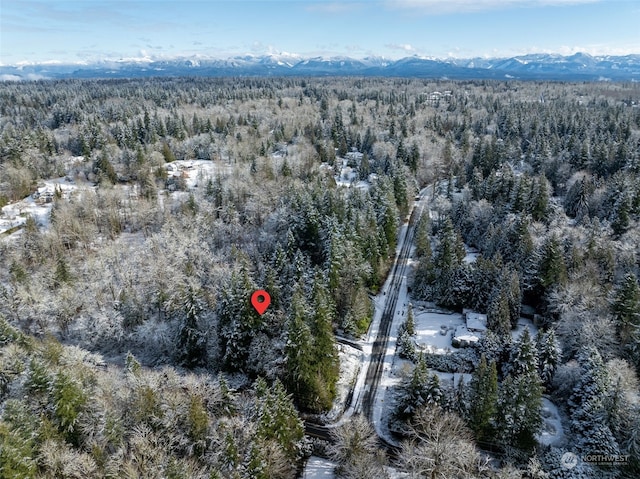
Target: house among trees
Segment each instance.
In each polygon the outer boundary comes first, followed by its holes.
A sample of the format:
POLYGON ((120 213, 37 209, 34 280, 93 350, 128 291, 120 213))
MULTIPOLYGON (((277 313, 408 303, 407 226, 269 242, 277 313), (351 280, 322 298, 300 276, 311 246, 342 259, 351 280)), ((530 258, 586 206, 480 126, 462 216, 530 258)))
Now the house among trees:
POLYGON ((470 310, 464 309, 463 313, 465 317, 467 329, 472 332, 482 333, 486 332, 487 328, 487 315, 483 314, 470 310))
POLYGON ((454 332, 452 340, 452 346, 457 347, 467 347, 474 343, 478 342, 487 329, 487 315, 468 310, 465 309, 463 313, 465 318, 466 324, 457 327, 454 332))

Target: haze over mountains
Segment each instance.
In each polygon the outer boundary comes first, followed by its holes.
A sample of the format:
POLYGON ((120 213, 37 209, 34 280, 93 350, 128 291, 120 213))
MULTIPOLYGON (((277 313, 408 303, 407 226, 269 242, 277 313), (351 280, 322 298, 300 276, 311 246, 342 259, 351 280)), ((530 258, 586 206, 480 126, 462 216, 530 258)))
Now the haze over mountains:
POLYGON ((54 62, 0 66, 0 80, 23 80, 81 78, 131 78, 183 76, 365 76, 467 79, 511 79, 534 80, 589 81, 640 81, 640 54, 621 56, 592 56, 583 52, 568 56, 553 54, 532 54, 507 58, 436 59, 414 56, 393 60, 376 57, 360 59, 345 57, 323 57, 305 58, 290 54, 255 56, 248 55, 221 59, 185 57, 168 60, 156 60, 149 58, 136 58, 100 61, 95 63, 69 64, 54 62))

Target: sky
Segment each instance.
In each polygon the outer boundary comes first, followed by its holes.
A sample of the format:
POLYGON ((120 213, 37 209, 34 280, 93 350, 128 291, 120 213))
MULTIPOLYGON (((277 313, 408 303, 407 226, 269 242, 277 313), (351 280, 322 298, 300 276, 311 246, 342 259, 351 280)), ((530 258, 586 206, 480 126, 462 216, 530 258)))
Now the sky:
POLYGON ((298 0, 185 0, 164 1, 160 0, 40 0, 0 0, 0 65, 50 62, 73 63, 128 59, 166 59, 180 57, 227 58, 234 56, 276 54, 293 54, 305 57, 349 56, 355 58, 373 56, 395 59, 413 55, 438 58, 506 57, 531 53, 551 53, 572 54, 579 51, 594 54, 640 54, 640 0, 372 0, 368 1, 298 0))

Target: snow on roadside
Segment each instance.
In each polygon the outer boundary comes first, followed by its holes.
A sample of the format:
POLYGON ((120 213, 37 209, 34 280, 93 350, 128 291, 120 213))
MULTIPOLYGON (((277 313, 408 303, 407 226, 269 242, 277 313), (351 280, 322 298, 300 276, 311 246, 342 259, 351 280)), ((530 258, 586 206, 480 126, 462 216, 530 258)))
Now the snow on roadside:
POLYGON ((344 406, 351 391, 358 377, 361 368, 363 352, 347 344, 338 343, 338 351, 340 363, 340 374, 336 387, 337 393, 331 410, 324 415, 325 420, 330 423, 336 421, 344 411, 344 406))

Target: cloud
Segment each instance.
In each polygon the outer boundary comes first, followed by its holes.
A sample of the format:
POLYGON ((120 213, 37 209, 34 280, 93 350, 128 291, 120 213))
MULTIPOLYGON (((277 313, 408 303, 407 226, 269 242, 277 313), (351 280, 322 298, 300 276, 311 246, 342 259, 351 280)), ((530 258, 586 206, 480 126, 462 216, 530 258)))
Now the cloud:
POLYGON ((7 74, 4 74, 0 75, 0 81, 19 81, 23 79, 23 78, 17 75, 7 74))
POLYGON ((394 50, 400 50, 406 52, 414 52, 416 51, 414 47, 412 45, 408 44, 386 44, 385 47, 394 50))
POLYGON ((383 3, 389 8, 396 9, 405 9, 418 10, 430 14, 440 14, 453 13, 474 12, 519 7, 567 6, 584 4, 597 3, 603 0, 387 0, 383 3))

